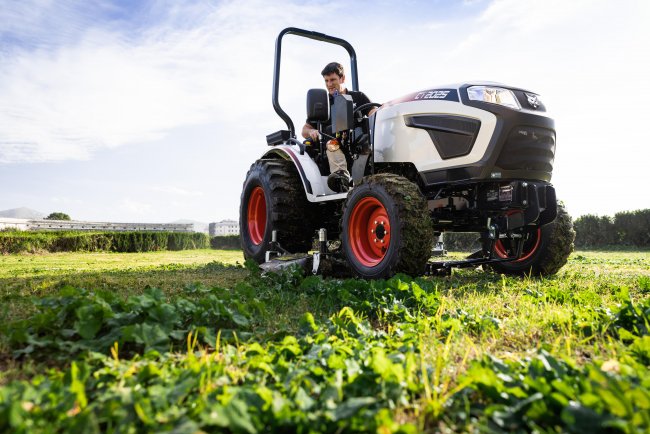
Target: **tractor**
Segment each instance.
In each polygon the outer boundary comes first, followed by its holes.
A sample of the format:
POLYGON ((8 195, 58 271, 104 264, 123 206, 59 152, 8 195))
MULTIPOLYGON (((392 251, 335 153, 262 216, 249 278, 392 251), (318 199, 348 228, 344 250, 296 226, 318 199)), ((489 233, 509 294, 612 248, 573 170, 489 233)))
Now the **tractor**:
POLYGON ((418 274, 450 273, 453 267, 479 267, 510 275, 553 275, 567 262, 575 237, 570 216, 558 201, 551 180, 556 144, 555 125, 538 93, 493 82, 468 82, 427 88, 372 106, 378 109, 370 116, 363 115, 367 105, 356 107, 350 97, 342 93, 331 100, 325 89, 309 89, 306 97, 307 119, 317 124, 321 139, 315 142, 298 140, 293 122, 279 104, 280 69, 282 40, 288 34, 341 46, 349 53, 352 90, 359 90, 356 53, 348 41, 325 34, 291 27, 281 31, 276 41, 272 100, 274 109, 288 128, 266 135, 268 149, 252 164, 243 184, 240 209, 240 239, 245 258, 264 264, 280 257, 310 259, 314 273, 327 258, 344 264, 350 274, 367 279, 387 278, 397 273, 418 274), (476 232, 481 248, 464 260, 432 261, 432 248, 447 232, 476 232), (349 163, 352 185, 348 191, 332 191, 327 182, 326 141, 338 139, 349 163))

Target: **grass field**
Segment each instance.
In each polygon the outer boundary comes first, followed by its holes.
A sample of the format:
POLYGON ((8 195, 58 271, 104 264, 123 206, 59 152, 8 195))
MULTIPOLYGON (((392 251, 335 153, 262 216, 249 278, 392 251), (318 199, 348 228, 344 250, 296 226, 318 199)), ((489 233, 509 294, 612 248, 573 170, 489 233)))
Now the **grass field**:
POLYGON ((461 270, 448 277, 415 278, 400 275, 387 281, 336 280, 302 276, 298 271, 263 277, 243 266, 241 252, 198 250, 134 254, 92 253, 0 256, 0 365, 0 431, 15 432, 216 432, 442 432, 650 432, 650 300, 650 252, 575 252, 558 275, 548 279, 511 278, 478 270, 461 270))

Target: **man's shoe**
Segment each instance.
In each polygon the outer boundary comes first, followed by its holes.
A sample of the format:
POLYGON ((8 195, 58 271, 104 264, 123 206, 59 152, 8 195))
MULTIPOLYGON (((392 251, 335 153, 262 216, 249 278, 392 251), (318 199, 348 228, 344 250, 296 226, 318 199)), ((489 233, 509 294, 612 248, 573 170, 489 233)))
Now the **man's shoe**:
POLYGON ((344 170, 338 170, 338 171, 331 173, 328 177, 327 183, 329 188, 334 191, 339 193, 348 191, 350 187, 351 182, 349 173, 344 170))

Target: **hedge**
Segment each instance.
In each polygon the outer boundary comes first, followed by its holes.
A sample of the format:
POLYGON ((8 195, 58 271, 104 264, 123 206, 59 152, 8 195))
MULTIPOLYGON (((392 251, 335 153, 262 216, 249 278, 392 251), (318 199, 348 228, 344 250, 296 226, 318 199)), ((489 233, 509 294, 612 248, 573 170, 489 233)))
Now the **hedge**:
POLYGON ((170 250, 183 250, 203 248, 209 248, 209 237, 202 233, 152 232, 139 231, 129 232, 90 232, 68 231, 9 231, 0 233, 0 253, 6 254, 15 253, 64 252, 86 251, 91 252, 105 251, 116 252, 140 252, 170 250))
POLYGON ((231 235, 227 236, 215 236, 210 239, 210 244, 211 248, 215 249, 236 250, 241 249, 240 239, 239 235, 231 235))
POLYGON ((443 236, 444 246, 445 250, 462 252, 469 251, 473 252, 481 249, 480 234, 475 232, 445 232, 443 236))
MULTIPOLYGON (((449 251, 474 251, 480 249, 481 246, 478 233, 458 233, 448 232, 444 234, 444 241, 445 249, 449 251)), ((237 250, 241 249, 240 238, 238 235, 231 235, 227 236, 215 236, 210 239, 210 245, 212 249, 237 250)), ((313 246, 314 250, 318 248, 317 244, 313 246)))

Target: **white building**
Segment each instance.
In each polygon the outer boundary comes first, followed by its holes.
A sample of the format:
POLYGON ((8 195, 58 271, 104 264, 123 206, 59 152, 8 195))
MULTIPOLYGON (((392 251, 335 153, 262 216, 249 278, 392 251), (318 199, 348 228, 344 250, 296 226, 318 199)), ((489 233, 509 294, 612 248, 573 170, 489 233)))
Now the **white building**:
POLYGON ((70 220, 28 220, 27 230, 58 230, 81 231, 149 231, 184 232, 194 232, 193 224, 189 223, 124 223, 102 222, 94 222, 70 220))
POLYGON ((234 220, 224 220, 214 223, 209 223, 209 234, 211 237, 218 236, 239 235, 239 223, 234 220))
POLYGON ((5 217, 0 217, 0 230, 28 230, 28 222, 31 220, 26 219, 22 219, 5 217))
POLYGON ((24 219, 0 217, 0 230, 23 230, 40 231, 44 230, 73 231, 156 231, 181 232, 193 232, 193 225, 189 223, 124 223, 94 222, 67 220, 24 219))

